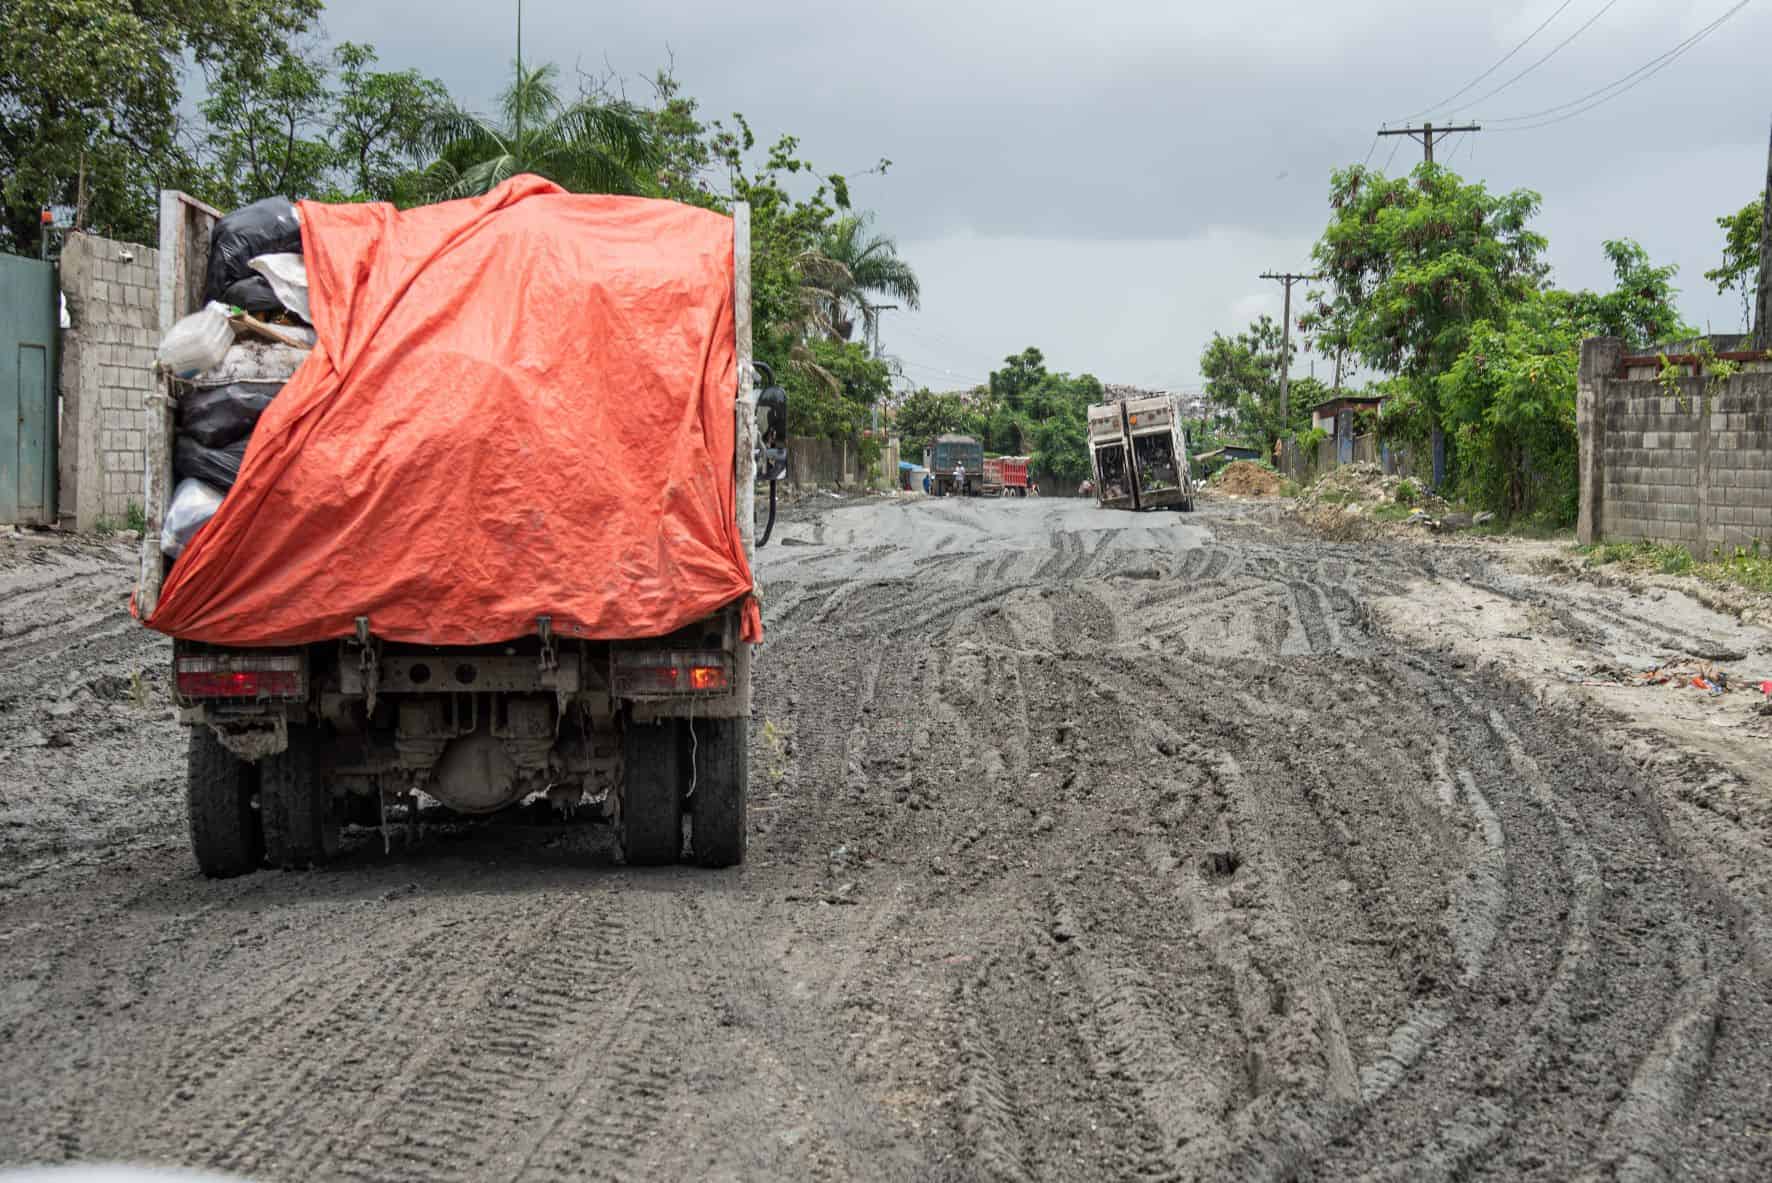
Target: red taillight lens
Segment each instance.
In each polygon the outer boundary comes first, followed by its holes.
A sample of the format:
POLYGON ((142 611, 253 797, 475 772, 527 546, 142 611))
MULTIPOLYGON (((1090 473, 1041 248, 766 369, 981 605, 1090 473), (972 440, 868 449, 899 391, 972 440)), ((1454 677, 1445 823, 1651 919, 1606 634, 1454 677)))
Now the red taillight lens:
POLYGON ((306 689, 301 657, 293 654, 203 654, 178 657, 175 667, 175 681, 179 697, 190 699, 236 698, 302 698, 306 689))
POLYGON ((617 696, 633 696, 719 692, 729 688, 730 677, 724 656, 717 652, 689 651, 618 651, 613 658, 614 689, 617 696))

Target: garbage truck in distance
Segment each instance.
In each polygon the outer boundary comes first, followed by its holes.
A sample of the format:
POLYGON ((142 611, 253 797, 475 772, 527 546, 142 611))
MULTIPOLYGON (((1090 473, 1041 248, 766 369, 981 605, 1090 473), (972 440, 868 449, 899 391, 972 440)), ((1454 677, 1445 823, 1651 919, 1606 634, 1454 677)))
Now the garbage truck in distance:
POLYGON ((1089 406, 1087 416, 1092 472, 1097 503, 1106 508, 1137 510, 1170 509, 1190 513, 1194 507, 1195 487, 1191 475, 1185 428, 1178 400, 1172 396, 1160 395, 1089 406))
MULTIPOLYGON (((293 374, 231 376, 287 379, 258 420, 236 482, 190 540, 162 547, 190 381, 165 372, 147 436, 146 529, 133 609, 143 622, 173 636, 173 694, 189 734, 188 811, 196 863, 210 877, 319 864, 338 851, 342 824, 381 825, 430 803, 475 816, 540 798, 612 821, 628 863, 731 866, 745 859, 751 671, 762 624, 750 569, 757 481, 785 476, 786 398, 775 386, 756 394, 750 337, 748 208, 728 216, 657 201, 571 195, 536 177, 516 177, 489 195, 410 215, 385 206, 299 206, 318 344, 293 374), (539 269, 541 294, 511 291, 510 276, 539 269), (575 258, 600 260, 596 275, 570 273, 575 258)), ((160 297, 163 325, 207 307, 209 248, 221 215, 186 194, 161 194, 160 297)))
POLYGON ((925 451, 925 466, 932 476, 933 492, 937 495, 977 496, 983 489, 985 478, 985 462, 983 444, 974 437, 950 433, 939 435, 925 451))

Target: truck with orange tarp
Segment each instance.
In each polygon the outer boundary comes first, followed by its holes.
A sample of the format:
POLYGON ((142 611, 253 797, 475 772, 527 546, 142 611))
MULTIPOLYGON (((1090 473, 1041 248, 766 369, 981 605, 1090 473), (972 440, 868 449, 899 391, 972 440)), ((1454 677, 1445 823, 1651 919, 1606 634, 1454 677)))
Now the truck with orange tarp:
POLYGON ((223 249, 230 231, 218 212, 179 192, 161 194, 161 322, 209 314, 226 319, 235 337, 219 367, 164 375, 147 439, 146 529, 134 613, 173 639, 173 689, 189 738, 188 816, 197 864, 212 877, 322 862, 338 849, 341 823, 379 824, 423 805, 482 815, 542 796, 564 809, 592 805, 615 824, 628 862, 733 865, 745 858, 751 669, 762 626, 753 571, 755 482, 785 474, 785 396, 772 386, 758 395, 751 352, 748 209, 724 215, 660 200, 571 194, 540 178, 519 175, 480 197, 403 211, 384 204, 285 203, 291 234, 281 266, 252 262, 310 322, 222 305, 217 289, 263 299, 223 249), (209 499, 199 526, 184 512, 203 447, 191 425, 228 391, 257 378, 270 395, 219 489, 196 480, 209 499), (305 291, 288 294, 305 263, 305 291))

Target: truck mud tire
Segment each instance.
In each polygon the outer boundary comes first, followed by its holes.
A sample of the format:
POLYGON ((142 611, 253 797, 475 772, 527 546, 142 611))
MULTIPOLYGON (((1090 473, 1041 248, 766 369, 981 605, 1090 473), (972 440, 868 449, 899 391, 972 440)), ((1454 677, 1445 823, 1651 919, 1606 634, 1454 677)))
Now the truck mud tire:
POLYGON ((682 795, 688 776, 681 760, 686 742, 681 721, 671 720, 649 723, 628 720, 623 733, 623 779, 619 834, 624 857, 631 866, 675 864, 682 850, 682 795))
POLYGON ((270 865, 286 868, 304 868, 326 862, 338 852, 340 827, 333 800, 319 773, 320 735, 313 727, 291 725, 288 731, 288 748, 259 762, 259 796, 266 855, 270 865))
POLYGON ((192 847, 200 872, 210 878, 225 878, 249 873, 259 868, 263 853, 262 830, 254 800, 258 779, 254 767, 227 750, 206 725, 189 728, 187 803, 192 847))
POLYGON ((691 814, 691 848, 696 864, 712 868, 737 866, 744 861, 746 849, 749 756, 748 751, 748 719, 707 719, 694 721, 694 787, 689 798, 691 814))

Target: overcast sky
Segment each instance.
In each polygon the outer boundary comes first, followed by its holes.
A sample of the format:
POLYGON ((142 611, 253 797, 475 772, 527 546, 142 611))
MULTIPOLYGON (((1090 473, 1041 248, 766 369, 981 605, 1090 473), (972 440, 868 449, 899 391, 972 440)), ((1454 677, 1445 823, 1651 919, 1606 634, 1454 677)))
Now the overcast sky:
MULTIPOLYGON (((1538 36, 1464 96, 1427 114, 1490 123, 1487 131, 1442 142, 1439 158, 1494 190, 1536 189, 1559 283, 1606 287, 1603 239, 1636 237, 1656 261, 1678 263, 1684 313, 1719 332, 1740 328, 1740 302, 1716 295, 1702 277, 1720 253, 1715 217, 1743 205, 1763 186, 1772 98, 1763 61, 1772 36, 1772 0, 1756 0, 1666 68, 1589 112, 1534 131, 1495 121, 1555 109, 1629 74, 1724 14, 1737 0, 1543 0, 1426 4, 1413 0, 1184 0, 888 0, 872 7, 785 0, 675 0, 663 5, 593 5, 562 0, 526 0, 525 55, 643 79, 674 54, 676 76, 711 116, 742 110, 763 140, 790 130, 820 169, 857 172, 886 156, 891 171, 854 182, 855 203, 874 209, 924 283, 922 312, 887 314, 882 341, 915 380, 939 389, 979 382, 1006 354, 1038 344, 1054 367, 1121 382, 1194 389, 1203 343, 1280 307, 1279 286, 1256 278, 1264 270, 1307 270, 1309 249, 1325 222, 1329 170, 1367 159, 1394 172, 1420 159, 1420 147, 1402 137, 1375 140, 1375 130, 1442 102, 1555 15, 1538 36)), ((515 0, 332 0, 325 23, 331 38, 372 41, 389 67, 417 66, 475 105, 490 101, 513 57, 515 0)))

